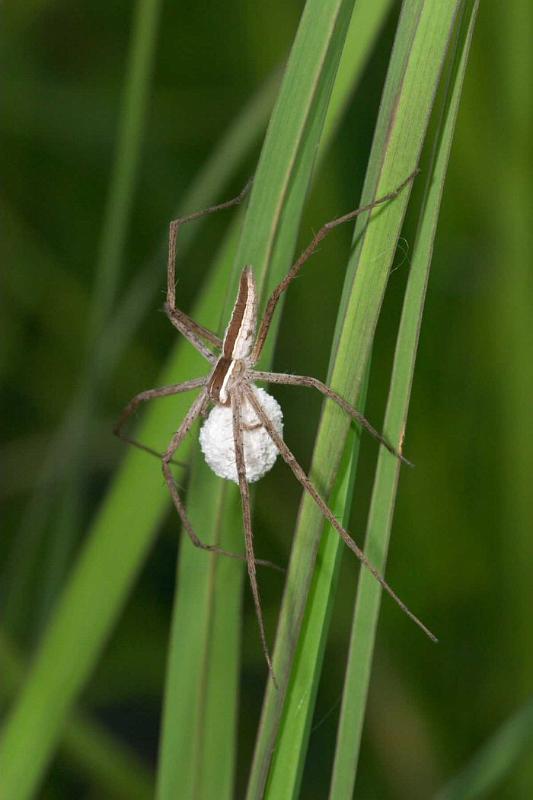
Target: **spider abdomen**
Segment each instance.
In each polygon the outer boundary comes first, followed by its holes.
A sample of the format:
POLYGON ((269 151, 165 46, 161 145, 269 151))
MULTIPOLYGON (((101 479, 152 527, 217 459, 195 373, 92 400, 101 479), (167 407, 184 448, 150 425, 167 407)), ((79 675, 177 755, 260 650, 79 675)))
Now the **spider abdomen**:
MULTIPOLYGON (((216 405, 209 414, 200 432, 200 445, 208 466, 220 477, 238 483, 233 428, 233 414, 230 406, 216 405)), ((246 478, 249 483, 259 480, 273 467, 279 451, 261 423, 251 405, 244 399, 241 406, 241 418, 243 426, 243 437, 246 478)), ((276 431, 281 435, 283 434, 283 414, 278 402, 264 390, 252 387, 276 431)))

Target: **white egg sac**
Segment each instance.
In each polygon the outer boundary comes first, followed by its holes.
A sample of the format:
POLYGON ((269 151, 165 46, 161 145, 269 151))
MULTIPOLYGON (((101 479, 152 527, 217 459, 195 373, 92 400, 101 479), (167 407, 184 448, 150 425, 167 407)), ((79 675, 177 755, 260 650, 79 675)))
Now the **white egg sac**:
MULTIPOLYGON (((231 407, 214 406, 201 429, 199 438, 202 451, 209 467, 220 477, 238 483, 235 452, 232 411, 231 407)), ((241 421, 246 426, 260 426, 251 430, 243 430, 244 457, 246 470, 246 478, 249 483, 257 481, 271 469, 277 458, 278 450, 268 433, 262 425, 254 409, 247 401, 243 400, 241 407, 241 421)), ((281 437, 283 434, 283 414, 278 402, 264 390, 251 387, 274 427, 281 437)))

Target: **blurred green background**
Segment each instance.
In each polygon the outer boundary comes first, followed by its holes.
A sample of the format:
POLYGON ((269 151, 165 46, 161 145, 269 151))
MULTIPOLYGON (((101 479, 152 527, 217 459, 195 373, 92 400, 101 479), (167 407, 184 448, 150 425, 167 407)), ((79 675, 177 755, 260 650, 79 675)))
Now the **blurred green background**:
MULTIPOLYGON (((125 2, 80 4, 37 0, 4 5, 1 198, 4 238, 0 351, 3 391, 1 586, 3 672, 14 656, 26 663, 34 651, 55 599, 124 450, 110 432, 121 409, 134 393, 153 386, 176 334, 161 312, 165 279, 164 241, 168 222, 223 135, 286 59, 303 6, 303 2, 162 4, 139 168, 135 177, 116 308, 129 298, 115 329, 125 342, 123 354, 94 399, 90 428, 70 435, 50 467, 49 446, 84 382, 91 297, 114 156, 134 6, 125 2), (74 508, 65 508, 65 488, 74 479, 83 489, 74 508)), ((526 706, 532 690, 533 649, 531 555, 533 448, 533 280, 531 270, 531 41, 533 10, 527 2, 498 2, 480 7, 437 237, 404 452, 418 467, 402 472, 388 572, 391 583, 441 639, 433 648, 390 602, 384 601, 356 795, 362 798, 427 798, 462 768, 507 719, 526 706)), ((155 765, 179 526, 170 513, 83 698, 84 710, 151 769, 155 765)), ((301 230, 301 246, 321 223, 357 206, 398 11, 395 3, 333 146, 315 178, 301 230)), ((351 232, 339 230, 323 246, 287 297, 274 368, 324 377, 351 232)), ((327 793, 358 565, 348 555, 344 560, 301 796, 320 799, 327 793)), ((389 284, 375 346, 367 416, 380 427, 415 221, 408 218, 389 284)), ((257 488, 254 531, 262 553, 286 563, 300 491, 276 468, 257 488)), ((238 792, 244 787, 266 674, 253 607, 247 593, 244 618, 238 792)), ((211 218, 178 268, 180 306, 190 309, 231 216, 211 218)), ((309 391, 282 387, 276 393, 286 412, 286 439, 305 465, 309 462, 321 401, 309 391)), ((108 796, 65 750, 54 761, 41 796, 48 798, 108 796)), ((531 747, 525 748, 491 798, 533 797, 531 747)), ((362 537, 377 446, 366 438, 351 529, 362 537)), ((253 172, 261 134, 239 162, 216 201, 234 196, 253 172)), ((266 615, 272 629, 283 586, 277 575, 260 574, 266 615)), ((5 682, 0 700, 4 709, 14 697, 16 677, 5 682)))

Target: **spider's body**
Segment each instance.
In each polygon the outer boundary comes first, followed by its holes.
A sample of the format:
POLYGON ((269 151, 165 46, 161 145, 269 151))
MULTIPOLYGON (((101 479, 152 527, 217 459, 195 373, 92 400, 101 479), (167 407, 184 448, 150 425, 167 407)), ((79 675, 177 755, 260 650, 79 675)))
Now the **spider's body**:
POLYGON ((251 389, 266 410, 279 436, 283 431, 283 419, 280 406, 272 396, 254 386, 252 350, 255 341, 257 317, 257 290, 251 267, 246 267, 241 274, 238 292, 231 317, 222 342, 221 353, 207 381, 206 388, 206 400, 214 405, 200 432, 200 445, 207 463, 217 476, 239 484, 233 428, 232 404, 238 403, 241 407, 245 476, 248 483, 257 481, 271 469, 277 458, 279 451, 246 397, 246 389, 251 389))
POLYGON ((209 375, 179 384, 145 391, 133 398, 118 421, 115 432, 125 440, 151 453, 156 451, 126 436, 122 430, 127 419, 143 401, 191 390, 201 390, 163 454, 158 454, 173 503, 193 544, 200 548, 246 561, 265 655, 272 678, 273 670, 265 635, 256 575, 256 564, 275 566, 254 557, 249 484, 263 476, 273 465, 279 453, 325 518, 385 590, 431 639, 436 639, 398 597, 336 518, 284 441, 281 409, 273 397, 255 386, 256 382, 296 385, 314 388, 333 401, 355 421, 369 432, 397 458, 409 464, 393 445, 377 432, 359 412, 337 393, 316 378, 255 370, 279 299, 324 237, 335 227, 380 204, 394 199, 414 177, 414 173, 396 189, 365 208, 358 209, 323 226, 274 290, 269 300, 257 334, 257 290, 251 267, 245 267, 241 275, 236 301, 223 340, 176 307, 175 286, 175 254, 177 233, 180 225, 220 209, 235 205, 241 201, 248 187, 234 200, 174 221, 170 225, 166 312, 171 322, 206 359, 213 366, 209 375), (242 501, 246 553, 245 557, 202 542, 191 525, 171 470, 174 454, 198 417, 205 416, 210 403, 214 406, 201 429, 200 442, 207 462, 218 476, 238 482, 242 501), (217 356, 206 342, 220 351, 217 356))
POLYGON ((253 366, 251 355, 256 333, 257 313, 257 291, 254 276, 250 267, 246 267, 241 275, 238 293, 230 321, 226 330, 222 344, 222 352, 216 363, 207 385, 207 391, 210 399, 213 403, 224 406, 231 406, 231 390, 246 378, 247 370, 253 366))

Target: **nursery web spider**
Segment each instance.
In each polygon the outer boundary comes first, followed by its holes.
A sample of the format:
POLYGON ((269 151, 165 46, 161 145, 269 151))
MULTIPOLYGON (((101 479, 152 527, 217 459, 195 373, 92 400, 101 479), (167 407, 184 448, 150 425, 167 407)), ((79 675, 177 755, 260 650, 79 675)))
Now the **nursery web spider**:
POLYGON ((398 605, 433 641, 437 639, 408 608, 388 584, 333 514, 282 438, 282 415, 278 403, 263 390, 254 387, 257 380, 272 384, 289 384, 314 388, 334 402, 400 460, 410 464, 391 444, 372 427, 365 417, 333 390, 314 377, 260 371, 253 369, 260 357, 278 301, 322 240, 336 227, 377 206, 393 200, 414 177, 416 171, 391 192, 369 204, 325 224, 314 237, 270 296, 257 336, 257 290, 251 267, 247 265, 242 271, 238 292, 230 321, 222 338, 193 320, 176 306, 175 281, 175 262, 177 234, 181 225, 240 203, 248 190, 249 185, 234 199, 170 222, 165 312, 172 324, 211 364, 209 375, 178 384, 144 391, 134 397, 124 410, 114 430, 119 437, 161 458, 164 477, 175 507, 186 531, 196 547, 246 561, 264 653, 270 673, 274 679, 271 659, 265 633, 255 565, 275 565, 254 558, 249 483, 259 479, 272 467, 279 453, 327 520, 357 557, 398 605), (245 556, 227 551, 201 541, 189 521, 170 466, 178 447, 199 416, 208 417, 200 432, 200 441, 207 463, 219 476, 238 483, 241 495, 245 540, 245 556), (190 390, 201 390, 162 455, 123 434, 124 423, 143 401, 177 394, 190 390))

